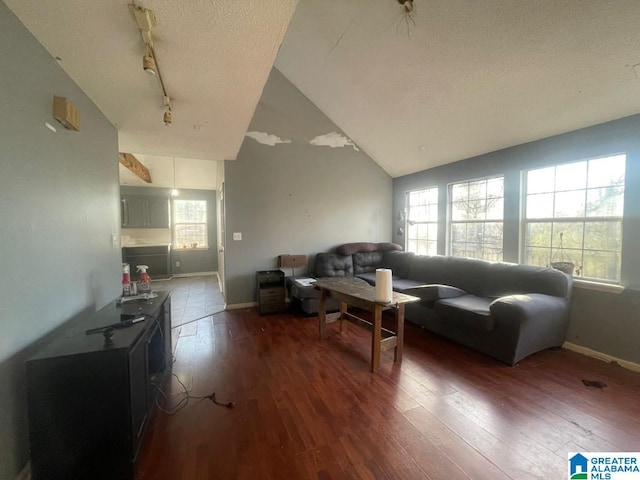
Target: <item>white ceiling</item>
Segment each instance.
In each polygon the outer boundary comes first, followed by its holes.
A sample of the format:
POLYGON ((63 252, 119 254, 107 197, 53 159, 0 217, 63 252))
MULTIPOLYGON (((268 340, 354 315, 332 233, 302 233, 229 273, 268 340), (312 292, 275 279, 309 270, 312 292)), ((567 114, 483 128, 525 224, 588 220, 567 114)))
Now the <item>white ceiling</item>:
POLYGON ((414 23, 405 21, 395 0, 300 0, 276 61, 276 67, 393 177, 611 120, 640 112, 640 82, 632 66, 640 63, 640 0, 415 0, 414 23))
POLYGON ((142 72, 142 58, 145 50, 141 35, 129 9, 130 0, 4 0, 10 8, 53 56, 61 58, 60 64, 119 130, 119 151, 213 160, 235 159, 282 40, 297 0, 191 0, 187 1, 147 0, 137 4, 153 10, 158 21, 153 33, 155 53, 172 104, 173 122, 169 128, 163 124, 164 102, 158 79, 142 72))
POLYGON ((277 53, 276 67, 352 139, 393 177, 640 112, 640 81, 632 67, 640 63, 640 0, 414 0, 413 22, 403 17, 397 0, 300 0, 294 15, 297 0, 192 0, 185 2, 146 0, 142 5, 156 12, 156 53, 173 104, 173 125, 167 129, 162 122, 163 104, 157 80, 142 73, 143 43, 125 0, 3 0, 54 56, 62 57, 60 64, 119 129, 120 150, 146 155, 211 160, 235 159, 277 53))

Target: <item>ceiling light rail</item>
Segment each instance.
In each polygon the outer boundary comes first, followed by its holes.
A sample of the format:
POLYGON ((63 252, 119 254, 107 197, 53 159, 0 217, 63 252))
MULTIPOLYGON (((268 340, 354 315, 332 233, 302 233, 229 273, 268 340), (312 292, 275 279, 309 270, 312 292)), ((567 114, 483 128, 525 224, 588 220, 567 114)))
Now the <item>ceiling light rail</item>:
POLYGON ((154 49, 152 29, 156 27, 157 22, 155 13, 151 10, 134 3, 128 4, 141 34, 142 39, 145 45, 145 53, 143 57, 143 71, 151 75, 157 76, 162 91, 163 101, 165 108, 163 119, 165 125, 170 126, 172 122, 172 108, 169 94, 168 94, 161 72, 157 55, 154 49))

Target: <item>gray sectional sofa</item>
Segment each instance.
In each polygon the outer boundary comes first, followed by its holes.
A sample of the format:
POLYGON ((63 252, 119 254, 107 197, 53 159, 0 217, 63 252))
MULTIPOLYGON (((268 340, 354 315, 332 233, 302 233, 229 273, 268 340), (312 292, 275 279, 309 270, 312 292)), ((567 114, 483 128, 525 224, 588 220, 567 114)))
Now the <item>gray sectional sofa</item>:
MULTIPOLYGON (((387 243, 355 243, 339 246, 334 253, 321 253, 316 256, 315 277, 355 276, 375 285, 375 268, 388 268, 392 269, 394 290, 419 297, 422 301, 407 304, 405 316, 408 321, 512 365, 529 355, 544 349, 561 346, 565 339, 569 316, 572 277, 556 270, 526 265, 490 262, 469 258, 438 256, 421 256, 402 251, 400 246, 387 243)), ((292 278, 288 278, 287 287, 290 298, 308 314, 317 314, 318 294, 312 287, 302 287, 292 278)), ((328 307, 337 310, 339 304, 333 303, 328 307)))

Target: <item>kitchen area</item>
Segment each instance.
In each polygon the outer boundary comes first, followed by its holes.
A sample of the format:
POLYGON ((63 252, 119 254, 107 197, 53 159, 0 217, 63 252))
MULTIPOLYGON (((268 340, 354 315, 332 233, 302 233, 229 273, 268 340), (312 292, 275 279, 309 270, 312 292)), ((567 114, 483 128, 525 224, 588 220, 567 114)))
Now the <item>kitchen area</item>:
POLYGON ((151 278, 157 280, 168 279, 174 276, 210 275, 218 272, 218 244, 216 178, 217 162, 145 155, 135 156, 148 170, 152 181, 148 183, 120 164, 120 197, 122 262, 130 265, 132 278, 137 278, 136 265, 148 265, 151 278))

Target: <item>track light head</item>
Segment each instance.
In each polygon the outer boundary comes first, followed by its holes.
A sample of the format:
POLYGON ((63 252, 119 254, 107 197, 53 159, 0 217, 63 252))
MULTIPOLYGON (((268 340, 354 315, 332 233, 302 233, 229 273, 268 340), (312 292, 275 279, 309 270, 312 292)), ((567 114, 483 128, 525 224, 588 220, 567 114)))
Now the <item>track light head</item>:
POLYGON ((152 55, 151 56, 148 51, 148 53, 143 56, 143 70, 147 73, 151 75, 156 75, 157 73, 157 68, 155 60, 152 55))
POLYGON ((167 109, 164 114, 163 120, 165 124, 167 127, 171 125, 172 121, 172 115, 171 111, 167 109))

